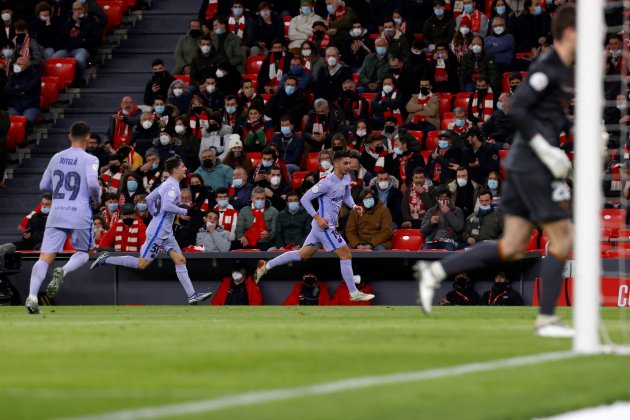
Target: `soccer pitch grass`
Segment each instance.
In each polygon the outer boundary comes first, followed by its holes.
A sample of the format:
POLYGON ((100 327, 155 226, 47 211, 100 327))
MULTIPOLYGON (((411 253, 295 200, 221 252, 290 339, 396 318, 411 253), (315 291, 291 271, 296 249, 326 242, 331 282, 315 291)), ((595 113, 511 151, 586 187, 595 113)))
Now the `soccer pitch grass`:
MULTIPOLYGON (((571 349, 571 340, 543 339, 532 335, 534 308, 436 308, 432 318, 422 316, 418 307, 279 307, 143 306, 139 307, 43 307, 43 316, 30 316, 20 307, 0 307, 0 419, 62 418, 212 399, 249 392, 277 390, 365 376, 424 370, 571 349)), ((630 357, 597 355, 422 381, 383 385, 360 389, 229 408, 185 416, 178 413, 167 418, 337 419, 429 418, 452 419, 522 419, 556 414, 574 409, 630 399, 630 357)), ((619 309, 603 309, 603 317, 614 335, 620 333, 619 309)))

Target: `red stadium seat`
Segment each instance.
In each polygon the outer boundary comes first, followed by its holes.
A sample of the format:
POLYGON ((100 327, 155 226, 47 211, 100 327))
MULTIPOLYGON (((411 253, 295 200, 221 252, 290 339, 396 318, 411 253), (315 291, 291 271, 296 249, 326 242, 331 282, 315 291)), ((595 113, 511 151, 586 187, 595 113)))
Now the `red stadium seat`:
POLYGON ((367 100, 367 101, 371 103, 374 98, 375 98, 376 94, 377 93, 373 93, 365 92, 367 93, 362 93, 361 96, 367 100))
POLYGON ((425 149, 428 151, 432 151, 436 148, 438 147, 438 137, 439 131, 435 130, 428 132, 426 137, 425 140, 425 149))
POLYGON ((417 40, 422 40, 424 38, 424 34, 420 33, 414 33, 413 36, 414 34, 414 39, 417 40))
POLYGON ((534 53, 530 52, 519 52, 521 53, 516 53, 516 59, 521 59, 531 57, 535 56, 534 55, 534 53))
POLYGON ((601 231, 600 237, 603 239, 617 238, 620 232, 619 230, 610 228, 602 228, 601 231))
MULTIPOLYGON (((512 73, 513 72, 504 72, 502 78, 502 91, 505 92, 510 92, 509 77, 512 73)), ((527 75, 527 72, 523 71, 520 71, 521 74, 524 80, 527 75)))
POLYGON ((630 257, 630 249, 622 248, 614 248, 607 251, 606 252, 606 258, 614 258, 629 259, 630 257))
POLYGON ((499 156, 501 161, 505 159, 508 155, 509 150, 501 149, 503 150, 499 150, 499 156))
POLYGON ((353 79, 356 85, 358 86, 360 83, 360 74, 358 73, 353 73, 353 79))
POLYGON ((630 229, 620 229, 617 234, 617 238, 629 240, 629 242, 617 242, 617 248, 624 249, 630 249, 630 229))
POLYGON ((308 155, 306 163, 306 170, 310 172, 314 172, 318 170, 319 164, 318 157, 319 153, 317 152, 312 152, 308 154, 308 155))
POLYGON ((174 78, 183 82, 187 85, 190 85, 191 81, 191 79, 189 75, 174 75, 174 78))
POLYGON ((59 88, 63 90, 73 82, 75 76, 76 62, 75 58, 52 58, 48 60, 46 67, 46 72, 47 76, 54 76, 59 78, 61 82, 62 88, 59 88))
POLYGON ((422 131, 414 130, 408 130, 407 133, 411 135, 421 144, 422 144, 422 141, 424 134, 422 131))
POLYGON ((15 152, 17 145, 21 144, 26 138, 26 127, 27 121, 26 117, 22 116, 10 116, 10 127, 8 132, 7 141, 7 148, 9 152, 15 152))
POLYGON ((420 152, 420 153, 424 160, 425 164, 425 166, 429 164, 428 163, 429 157, 432 152, 431 150, 424 150, 420 152))
POLYGON ((125 5, 123 1, 119 0, 98 0, 97 2, 107 17, 107 21, 105 25, 103 33, 103 38, 107 34, 111 33, 115 27, 121 26, 122 21, 123 11, 125 9, 125 5))
POLYGON ((258 74, 260 71, 261 66, 263 61, 265 60, 266 56, 260 55, 262 56, 251 56, 247 58, 246 65, 246 73, 251 74, 258 74))
POLYGON ((440 128, 443 130, 448 129, 449 124, 450 124, 454 122, 454 114, 451 112, 446 112, 448 113, 444 113, 441 117, 440 128))
POLYGON ((601 214, 602 228, 619 229, 625 226, 626 220, 626 209, 602 209, 601 214))
POLYGON ((456 94, 454 102, 453 108, 461 107, 467 110, 468 108, 471 93, 467 92, 461 92, 456 94))
POLYGON ((450 93, 443 93, 439 92, 441 93, 436 93, 434 94, 440 98, 440 103, 439 114, 441 115, 448 112, 451 112, 452 108, 451 107, 453 99, 453 95, 450 93))
POLYGON ((50 76, 41 76, 41 94, 46 104, 46 109, 57 102, 58 98, 60 80, 58 77, 50 76))
POLYGON ((260 94, 265 104, 271 99, 272 95, 273 94, 264 93, 266 94, 260 94))
POLYGON ((290 16, 285 16, 283 17, 284 25, 284 37, 287 38, 288 38, 289 28, 292 17, 290 16))
POLYGON ((293 173, 291 181, 291 189, 297 191, 301 186, 304 179, 309 173, 308 171, 299 171, 294 173, 293 173))
POLYGON ((424 239, 420 231, 416 229, 399 229, 393 231, 392 240, 392 250, 402 250, 417 251, 421 248, 424 243, 424 239))
POLYGON ((262 152, 248 152, 247 155, 250 159, 254 167, 258 166, 261 163, 262 159, 262 152))

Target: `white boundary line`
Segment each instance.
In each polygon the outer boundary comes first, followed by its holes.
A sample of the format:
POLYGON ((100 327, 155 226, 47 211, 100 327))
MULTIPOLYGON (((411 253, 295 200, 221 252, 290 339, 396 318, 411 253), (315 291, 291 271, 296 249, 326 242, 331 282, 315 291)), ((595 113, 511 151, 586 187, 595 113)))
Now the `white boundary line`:
POLYGON ((150 419, 196 414, 278 401, 308 396, 332 394, 332 393, 400 383, 415 382, 458 376, 473 373, 491 371, 501 369, 570 359, 581 356, 571 351, 563 351, 538 354, 478 363, 473 363, 449 367, 382 375, 366 376, 311 385, 266 391, 254 391, 211 399, 118 411, 93 415, 73 417, 65 420, 117 420, 150 419))

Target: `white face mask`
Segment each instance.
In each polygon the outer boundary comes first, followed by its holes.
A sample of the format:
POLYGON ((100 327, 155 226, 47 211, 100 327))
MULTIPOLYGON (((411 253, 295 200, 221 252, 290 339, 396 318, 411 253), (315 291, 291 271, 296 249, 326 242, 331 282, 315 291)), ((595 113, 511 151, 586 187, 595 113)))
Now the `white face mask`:
POLYGON ((502 26, 498 26, 494 28, 494 30, 495 34, 500 35, 504 32, 505 28, 502 26))
POLYGON ((176 125, 175 127, 175 131, 177 134, 181 134, 185 132, 185 127, 182 125, 176 125))
POLYGON ((12 15, 9 13, 2 13, 1 16, 3 21, 7 22, 11 20, 12 15))
POLYGON ((165 146, 166 145, 168 145, 170 141, 170 138, 168 136, 162 135, 164 136, 160 136, 160 143, 165 146))
POLYGON ((459 178, 457 178, 457 183, 459 187, 465 187, 467 184, 467 179, 459 178))
POLYGON ((482 47, 480 45, 476 45, 476 44, 471 46, 471 50, 476 54, 478 54, 482 51, 482 47))
POLYGON ((239 282, 240 284, 240 280, 244 279, 243 278, 243 274, 241 272, 235 271, 233 272, 232 273, 232 277, 235 282, 239 282))
POLYGON ((17 64, 14 64, 13 69, 14 73, 20 73, 22 70, 21 66, 17 64))
POLYGON ((326 171, 330 169, 332 165, 330 161, 326 160, 322 160, 320 163, 320 166, 326 171))
POLYGON ((310 57, 312 52, 310 49, 304 49, 306 50, 302 50, 302 55, 305 57, 310 57))
POLYGON ((470 28, 465 26, 461 26, 463 27, 460 27, 460 32, 462 35, 466 35, 470 32, 470 28))
POLYGON ((209 53, 211 49, 210 46, 204 45, 200 47, 200 49, 203 54, 207 54, 209 53))
POLYGON ((174 90, 173 88, 173 95, 174 93, 175 97, 177 97, 181 96, 183 93, 183 89, 179 88, 175 88, 174 90))
POLYGON ((357 37, 361 36, 362 32, 363 32, 362 29, 357 28, 353 28, 350 32, 350 33, 353 37, 357 37))
POLYGON ((219 79, 220 78, 224 77, 226 73, 222 70, 221 69, 217 69, 216 71, 216 75, 219 79))
POLYGON ((379 183, 378 181, 378 186, 381 190, 385 190, 389 187, 390 183, 387 181, 380 181, 379 183))
POLYGON ((152 127, 153 124, 154 123, 148 120, 146 120, 142 122, 142 126, 144 129, 148 129, 152 127))
POLYGON ((216 88, 216 85, 207 85, 206 87, 206 91, 211 94, 215 92, 216 88))
POLYGON ((337 62, 337 61, 336 57, 332 57, 332 56, 327 58, 327 62, 330 67, 332 67, 336 66, 337 62))
POLYGON ((357 136, 362 137, 366 135, 367 134, 366 130, 357 130, 356 132, 357 136))
POLYGON ((393 90, 393 86, 389 85, 384 85, 383 87, 383 91, 388 94, 392 92, 393 90))
POLYGON ((281 178, 278 176, 273 176, 270 181, 271 185, 275 187, 276 186, 280 185, 281 181, 281 178))

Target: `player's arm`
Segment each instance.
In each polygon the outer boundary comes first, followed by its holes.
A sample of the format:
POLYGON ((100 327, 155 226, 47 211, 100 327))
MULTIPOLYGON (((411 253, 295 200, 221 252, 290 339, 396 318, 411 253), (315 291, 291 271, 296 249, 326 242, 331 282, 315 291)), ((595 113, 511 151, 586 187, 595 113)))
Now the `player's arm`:
POLYGON ((363 207, 360 206, 355 203, 351 194, 351 192, 350 187, 346 188, 343 200, 344 204, 345 204, 351 209, 357 211, 361 216, 363 211, 363 207))
POLYGON ((96 206, 100 205, 101 188, 98 181, 99 163, 98 158, 94 158, 92 162, 88 166, 86 170, 86 176, 88 188, 90 195, 95 202, 96 206))
POLYGON ((302 205, 308 213, 316 222, 322 229, 327 229, 328 223, 324 217, 320 216, 314 208, 311 201, 325 194, 328 190, 328 185, 325 181, 321 181, 306 192, 300 200, 302 205))
POLYGON ((147 203, 150 214, 155 215, 156 211, 156 209, 155 205, 159 195, 160 188, 155 188, 146 198, 147 203))
POLYGON ((189 209, 180 207, 176 205, 174 201, 179 199, 180 195, 179 191, 173 188, 166 193, 166 197, 162 204, 162 208, 165 212, 178 214, 181 215, 188 215, 189 209))
POLYGON ((39 187, 41 191, 49 192, 53 192, 52 178, 50 174, 50 171, 52 163, 55 160, 56 154, 49 162, 47 167, 42 176, 39 187))

